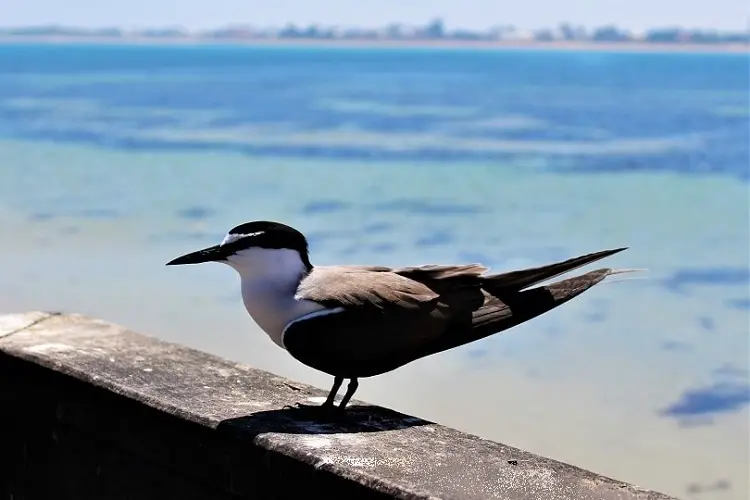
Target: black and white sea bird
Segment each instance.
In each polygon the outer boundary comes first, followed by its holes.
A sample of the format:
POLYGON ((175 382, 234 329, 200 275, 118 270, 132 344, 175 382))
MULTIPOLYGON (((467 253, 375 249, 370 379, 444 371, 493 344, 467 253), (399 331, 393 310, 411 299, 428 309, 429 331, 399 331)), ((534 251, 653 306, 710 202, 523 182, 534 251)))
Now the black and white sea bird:
POLYGON ((313 266, 309 258, 307 240, 301 232, 282 223, 267 221, 252 221, 232 228, 220 244, 178 257, 166 265, 177 265, 219 262, 231 266, 240 275, 242 299, 247 312, 274 342, 303 364, 334 376, 333 387, 321 408, 343 410, 358 388, 358 379, 386 373, 418 359, 478 340, 508 329, 555 308, 619 271, 604 268, 542 286, 530 287, 626 249, 622 248, 601 251, 544 266, 497 274, 485 274, 488 269, 480 264, 456 265, 431 265, 395 268, 376 266, 313 266), (333 403, 345 378, 349 380, 347 391, 337 408, 333 403))

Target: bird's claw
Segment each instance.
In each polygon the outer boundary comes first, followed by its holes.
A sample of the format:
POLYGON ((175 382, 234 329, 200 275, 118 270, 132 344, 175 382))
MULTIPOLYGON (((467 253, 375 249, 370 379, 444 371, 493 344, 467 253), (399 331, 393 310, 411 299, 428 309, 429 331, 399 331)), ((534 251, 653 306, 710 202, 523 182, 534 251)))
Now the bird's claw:
POLYGON ((323 404, 317 405, 301 403, 297 403, 294 405, 286 405, 284 409, 291 409, 307 413, 311 416, 319 418, 334 419, 341 418, 344 414, 344 409, 341 408, 332 404, 323 404))

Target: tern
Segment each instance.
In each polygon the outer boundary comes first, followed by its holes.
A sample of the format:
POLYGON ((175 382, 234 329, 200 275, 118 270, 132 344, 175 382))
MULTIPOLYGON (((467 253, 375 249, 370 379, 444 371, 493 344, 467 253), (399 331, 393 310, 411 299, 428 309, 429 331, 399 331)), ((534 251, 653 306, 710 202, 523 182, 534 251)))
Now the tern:
POLYGON ((455 265, 426 265, 409 267, 359 266, 355 265, 313 266, 309 258, 307 238, 299 231, 282 223, 270 221, 252 221, 233 227, 219 244, 184 255, 168 262, 168 266, 218 262, 231 266, 240 275, 242 299, 247 312, 272 341, 301 363, 334 377, 333 385, 325 402, 316 408, 344 410, 358 388, 358 379, 380 375, 422 358, 479 340, 523 323, 564 303, 620 271, 604 268, 544 285, 539 284, 567 272, 623 251, 626 247, 601 251, 542 266, 497 274, 487 274, 488 268, 479 264, 455 265), (336 407, 334 401, 345 379, 349 380, 345 395, 336 407))

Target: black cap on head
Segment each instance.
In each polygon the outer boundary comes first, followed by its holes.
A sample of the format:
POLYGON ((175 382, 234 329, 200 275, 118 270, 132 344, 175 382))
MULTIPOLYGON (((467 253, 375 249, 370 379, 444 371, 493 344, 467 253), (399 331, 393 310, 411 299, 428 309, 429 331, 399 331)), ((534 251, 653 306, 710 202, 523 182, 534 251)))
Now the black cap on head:
POLYGON ((224 245, 232 245, 239 249, 254 247, 273 249, 289 249, 298 251, 302 255, 308 255, 308 243, 304 235, 296 229, 282 223, 270 221, 254 221, 239 225, 231 229, 225 239, 224 245))
POLYGON ((270 221, 252 221, 237 226, 231 229, 221 244, 179 257, 167 263, 169 265, 195 264, 204 262, 224 260, 231 255, 248 248, 288 249, 297 251, 306 267, 312 268, 308 254, 308 243, 304 235, 295 229, 282 223, 270 221))

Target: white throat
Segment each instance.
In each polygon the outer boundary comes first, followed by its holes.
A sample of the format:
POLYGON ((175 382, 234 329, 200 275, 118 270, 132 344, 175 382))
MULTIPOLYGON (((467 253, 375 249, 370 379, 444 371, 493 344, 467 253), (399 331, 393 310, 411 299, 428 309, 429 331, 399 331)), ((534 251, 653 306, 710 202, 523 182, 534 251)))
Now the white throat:
POLYGON ((267 249, 254 247, 242 250, 227 258, 226 263, 236 270, 240 276, 242 297, 245 308, 254 320, 278 346, 284 348, 282 337, 285 327, 291 322, 309 313, 325 309, 321 304, 305 300, 296 300, 295 295, 299 284, 307 269, 298 252, 290 249, 267 249))

